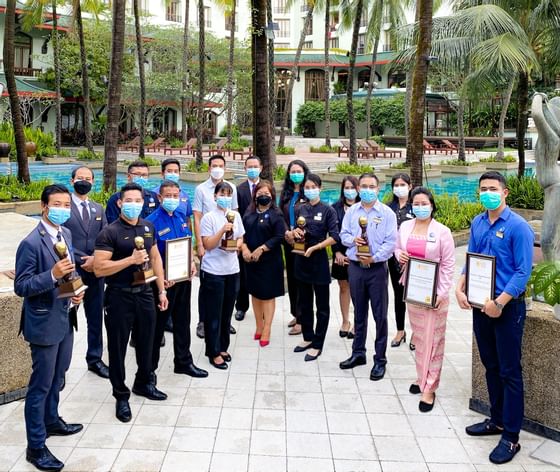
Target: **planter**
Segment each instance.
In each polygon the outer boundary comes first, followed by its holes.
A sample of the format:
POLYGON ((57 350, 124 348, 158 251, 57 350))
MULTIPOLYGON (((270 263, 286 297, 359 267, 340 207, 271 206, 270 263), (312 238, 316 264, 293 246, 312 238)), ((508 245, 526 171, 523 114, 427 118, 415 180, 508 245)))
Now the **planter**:
POLYGON ((9 157, 0 157, 0 164, 9 164, 10 160, 9 157))
MULTIPOLYGON (((148 167, 150 175, 159 174, 161 173, 161 166, 150 166, 148 167)), ((118 164, 117 167, 117 172, 120 173, 128 173, 128 165, 118 164)))
POLYGON ((4 202, 0 203, 0 213, 13 212, 24 215, 39 215, 41 212, 41 204, 40 200, 31 200, 33 201, 13 202, 4 202))
POLYGON ((485 162, 484 165, 485 165, 487 170, 506 171, 517 170, 518 168, 518 162, 485 162))
POLYGON ((42 162, 47 165, 54 164, 68 164, 74 162, 74 159, 70 157, 48 156, 49 157, 46 156, 42 158, 42 162))
POLYGON ((36 150, 37 152, 37 146, 35 142, 30 141, 25 143, 25 150, 28 157, 33 156, 35 156, 36 150))
POLYGON ((11 145, 12 144, 3 142, 1 143, 0 144, 0 158, 9 158, 9 156, 11 149, 11 145))
POLYGON ((87 160, 77 160, 74 162, 78 165, 82 165, 86 166, 91 169, 103 169, 104 163, 103 161, 99 161, 97 160, 93 161, 87 160))
MULTIPOLYGON (((191 172, 181 171, 180 178, 181 180, 191 182, 202 182, 206 181, 209 177, 209 172, 191 172)), ((234 177, 234 172, 226 169, 224 176, 224 180, 232 180, 234 177)))
POLYGON ((471 175, 475 175, 485 173, 486 169, 485 165, 479 164, 469 166, 441 165, 438 166, 444 174, 452 174, 471 175))
MULTIPOLYGON (((324 183, 332 183, 341 184, 342 178, 349 174, 340 173, 336 172, 323 172, 318 174, 323 182, 324 183)), ((378 178, 380 183, 385 183, 385 175, 382 173, 373 172, 378 178)), ((354 177, 359 178, 359 175, 353 175, 354 177)))

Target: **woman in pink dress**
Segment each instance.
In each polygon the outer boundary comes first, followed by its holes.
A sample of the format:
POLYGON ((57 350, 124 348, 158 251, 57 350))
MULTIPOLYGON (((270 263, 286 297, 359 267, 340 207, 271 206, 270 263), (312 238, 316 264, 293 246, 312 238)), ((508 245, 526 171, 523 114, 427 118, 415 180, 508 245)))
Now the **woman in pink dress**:
MULTIPOLYGON (((417 381, 410 386, 409 392, 416 394, 422 393, 419 409, 422 413, 431 411, 435 402, 436 390, 439 384, 444 354, 446 324, 449 301, 449 294, 453 281, 455 258, 455 246, 450 229, 435 220, 433 216, 436 211, 435 201, 430 191, 423 187, 418 187, 411 192, 412 209, 416 218, 402 223, 399 230, 395 255, 405 270, 410 256, 427 259, 439 262, 439 268, 435 308, 432 309, 408 303, 407 307, 416 345, 416 359, 417 381)), ((405 271, 400 283, 404 283, 405 271)))

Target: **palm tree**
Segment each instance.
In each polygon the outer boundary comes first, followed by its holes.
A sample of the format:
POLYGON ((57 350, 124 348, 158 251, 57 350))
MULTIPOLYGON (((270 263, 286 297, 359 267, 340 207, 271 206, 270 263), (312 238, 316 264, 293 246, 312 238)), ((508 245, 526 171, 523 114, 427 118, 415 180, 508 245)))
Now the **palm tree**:
POLYGON ((107 116, 107 122, 104 151, 105 156, 103 172, 104 180, 104 191, 114 191, 116 186, 117 160, 117 152, 120 117, 120 107, 122 84, 122 70, 124 49, 126 10, 126 1, 113 1, 112 16, 112 37, 111 62, 108 89, 107 116))
POLYGON ((15 42, 16 0, 7 0, 5 17, 3 54, 4 70, 9 97, 12 121, 15 135, 16 154, 18 166, 18 180, 23 183, 30 184, 30 179, 28 162, 25 147, 25 141, 22 116, 20 106, 15 75, 15 42))
MULTIPOLYGON (((268 101, 270 121, 270 159, 273 163, 272 167, 276 168, 275 144, 276 114, 276 74, 274 66, 274 37, 272 34, 268 40, 268 79, 269 101, 268 101)), ((272 8, 272 0, 266 0, 267 24, 269 26, 273 24, 272 8)))
POLYGON ((198 0, 199 39, 199 77, 198 112, 196 134, 197 139, 196 148, 196 165, 198 169, 203 165, 202 148, 205 122, 204 117, 205 89, 205 63, 206 59, 205 46, 205 17, 204 0, 198 0))
POLYGON ((138 64, 140 92, 139 117, 139 156, 141 159, 145 157, 145 149, 144 144, 146 132, 146 96, 145 73, 145 59, 143 49, 140 18, 139 0, 133 0, 133 4, 135 27, 136 47, 138 64))
POLYGON ((325 74, 324 81, 324 91, 325 103, 324 107, 325 125, 325 145, 329 147, 331 146, 330 133, 330 108, 329 106, 330 90, 329 55, 330 27, 330 0, 325 0, 324 8, 325 12, 324 29, 325 29, 324 40, 324 55, 325 59, 324 74, 325 74))

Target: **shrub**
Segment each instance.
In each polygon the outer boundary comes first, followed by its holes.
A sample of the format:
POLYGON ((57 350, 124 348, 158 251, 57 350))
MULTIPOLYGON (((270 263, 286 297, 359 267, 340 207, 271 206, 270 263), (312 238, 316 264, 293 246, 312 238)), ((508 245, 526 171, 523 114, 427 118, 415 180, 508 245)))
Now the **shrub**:
MULTIPOLYGON (((40 128, 26 127, 24 129, 25 141, 32 141, 37 145, 36 156, 38 158, 52 156, 56 154, 55 141, 54 136, 50 133, 44 133, 40 128)), ((10 157, 15 158, 16 154, 15 137, 12 123, 8 121, 0 123, 0 142, 5 142, 11 144, 10 157)))
POLYGON ((340 146, 332 146, 323 145, 316 147, 314 146, 310 146, 310 152, 315 153, 333 153, 338 151, 339 147, 340 146))
POLYGON ((462 161, 458 159, 452 159, 448 160, 440 161, 439 165, 459 166, 471 166, 475 164, 474 162, 464 161, 462 161))
POLYGON ((507 185, 509 192, 507 199, 507 204, 513 208, 518 208, 539 210, 543 210, 544 206, 544 192, 542 188, 535 177, 524 176, 520 178, 516 176, 509 176, 507 179, 507 185))
MULTIPOLYGON (((161 166, 161 161, 155 158, 149 156, 145 156, 144 158, 139 160, 144 162, 149 166, 161 166)), ((126 160, 122 162, 124 163, 123 164, 127 166, 134 161, 129 160, 126 160)))
POLYGON ((487 162, 491 163, 496 162, 501 162, 512 163, 517 162, 517 159, 511 155, 507 154, 509 155, 505 155, 503 159, 497 159, 496 155, 494 155, 484 158, 479 158, 480 162, 487 162))
POLYGON ((151 145, 154 141, 154 139, 150 136, 145 136, 144 141, 144 145, 151 145))
POLYGON ((52 183, 50 180, 44 179, 33 181, 29 184, 24 184, 18 181, 16 177, 12 176, 0 176, 0 201, 4 202, 19 201, 24 201, 39 200, 44 187, 52 183))
POLYGON ((90 193, 89 196, 90 199, 100 204, 104 207, 106 207, 108 201, 111 196, 112 196, 113 192, 111 191, 106 191, 100 190, 102 191, 94 192, 90 193))
POLYGON ((244 146, 241 144, 236 142, 232 142, 232 143, 227 144, 223 147, 226 149, 232 151, 242 151, 244 150, 244 146))
POLYGON ((170 137, 168 141, 169 144, 171 148, 180 148, 184 147, 184 142, 180 139, 174 137, 170 137))
POLYGON ((483 206, 478 202, 465 202, 460 200, 458 196, 454 195, 442 194, 444 195, 436 195, 435 198, 437 208, 436 219, 441 223, 449 227, 451 231, 457 231, 469 228, 474 217, 484 211, 483 206))
POLYGON ((287 171, 285 167, 281 165, 279 165, 274 169, 273 178, 274 181, 284 180, 286 176, 287 171))
POLYGON ((277 146, 275 152, 276 150, 276 154, 283 155, 291 155, 295 154, 295 148, 290 146, 277 146))
POLYGON ((560 261, 546 261, 537 265, 533 270, 528 284, 533 294, 542 294, 546 303, 552 306, 560 303, 560 261))
POLYGON ((345 163, 340 163, 336 165, 335 172, 346 175, 360 175, 364 173, 372 172, 376 169, 370 165, 364 165, 345 163))
POLYGON ((404 170, 404 169, 408 170, 409 169, 409 165, 408 167, 405 162, 399 162, 397 163, 391 163, 390 167, 391 169, 404 170))
POLYGON ((196 160, 193 159, 188 162, 186 166, 183 166, 183 170, 187 172, 200 172, 200 173, 204 172, 208 172, 209 167, 207 163, 203 162, 201 166, 199 167, 196 166, 196 160))
POLYGON ((77 151, 77 157, 79 160, 98 161, 103 161, 104 157, 103 153, 97 152, 92 152, 88 150, 77 151))

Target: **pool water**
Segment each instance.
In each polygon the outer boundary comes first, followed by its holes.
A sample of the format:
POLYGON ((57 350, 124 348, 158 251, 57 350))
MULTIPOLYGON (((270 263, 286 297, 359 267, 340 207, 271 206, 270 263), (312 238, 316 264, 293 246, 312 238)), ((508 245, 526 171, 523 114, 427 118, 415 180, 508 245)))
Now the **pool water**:
MULTIPOLYGON (((443 194, 457 195, 461 201, 472 202, 476 200, 476 192, 478 185, 478 176, 444 176, 444 177, 428 179, 425 183, 436 195, 443 194)), ((54 183, 64 184, 70 188, 71 173, 75 165, 71 164, 47 165, 40 163, 30 163, 29 167, 32 180, 48 179, 54 183)), ((336 184, 326 183, 321 193, 321 199, 327 203, 331 204, 338 200, 340 193, 340 186, 336 184)), ((180 181, 181 187, 193 201, 195 189, 199 183, 180 181)), ((95 180, 93 190, 98 191, 102 189, 102 170, 95 170, 95 180)), ((155 188, 162 182, 159 174, 150 178, 148 188, 155 188)), ((120 172, 117 176, 117 188, 127 183, 127 175, 120 172)), ((390 182, 382 187, 380 196, 382 199, 386 192, 391 192, 390 182)), ((9 171, 7 164, 0 164, 0 175, 7 175, 9 171)), ((11 171, 14 176, 18 167, 12 162, 11 171)), ((527 174, 533 174, 533 167, 528 167, 527 174)), ((242 179, 233 181, 238 184, 242 179)))

